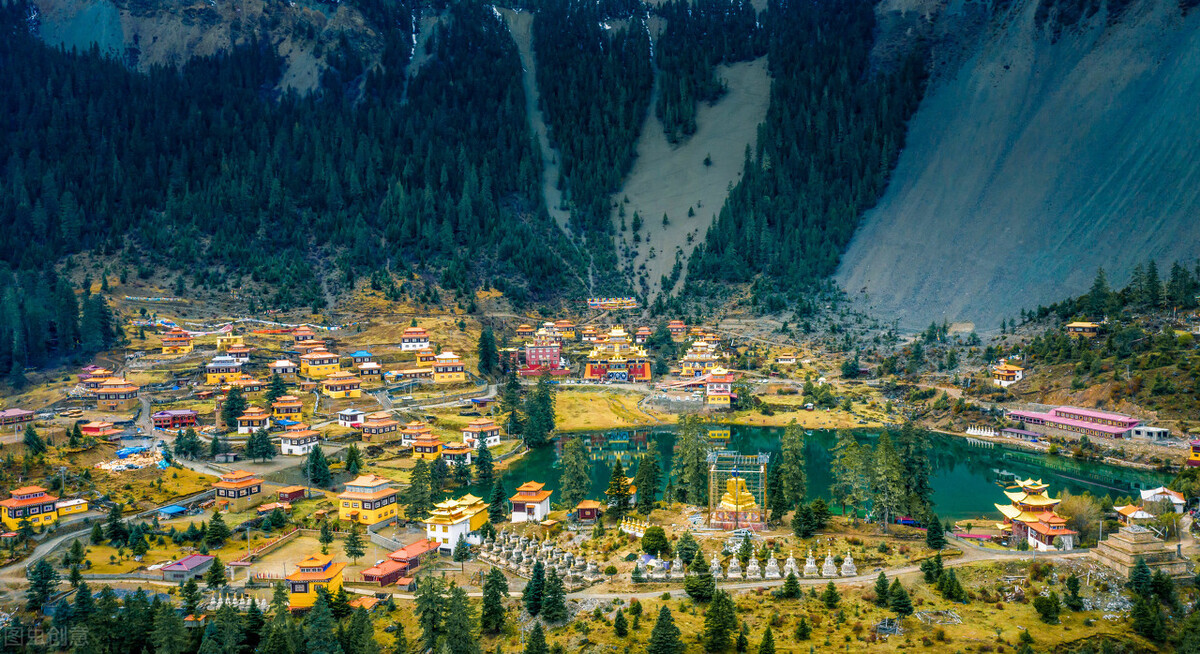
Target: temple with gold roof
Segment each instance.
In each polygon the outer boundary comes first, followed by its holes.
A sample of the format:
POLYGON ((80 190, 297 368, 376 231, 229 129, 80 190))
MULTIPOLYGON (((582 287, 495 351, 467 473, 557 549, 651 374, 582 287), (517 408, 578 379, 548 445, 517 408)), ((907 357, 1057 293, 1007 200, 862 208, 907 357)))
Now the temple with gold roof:
POLYGON ((598 341, 587 357, 583 377, 587 379, 625 381, 649 381, 651 377, 651 362, 645 348, 633 344, 626 331, 620 327, 614 327, 603 341, 598 341))
POLYGON ((709 526, 724 529, 734 529, 747 528, 758 531, 765 527, 765 512, 749 489, 745 477, 735 476, 726 480, 724 494, 710 512, 709 526))
POLYGON ((1003 522, 995 525, 1003 533, 1010 534, 1009 544, 1015 546, 1024 539, 1031 549, 1040 551, 1073 549, 1077 532, 1066 528, 1066 520, 1054 510, 1061 500, 1050 498, 1047 494, 1048 485, 1039 480, 1026 479, 1017 481, 1005 494, 1009 501, 1008 505, 994 504, 1003 517, 1003 522))

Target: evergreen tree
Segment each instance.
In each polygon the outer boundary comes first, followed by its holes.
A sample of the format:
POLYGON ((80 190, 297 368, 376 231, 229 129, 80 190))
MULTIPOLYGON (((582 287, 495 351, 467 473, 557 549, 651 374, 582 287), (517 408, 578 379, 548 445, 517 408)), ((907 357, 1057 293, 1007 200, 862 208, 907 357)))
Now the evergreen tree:
POLYGON ((81 446, 83 441, 83 435, 79 423, 76 422, 71 431, 68 442, 68 448, 77 448, 81 446))
POLYGON ((410 484, 405 496, 406 514, 411 520, 426 515, 433 507, 432 494, 433 496, 431 475, 429 467, 425 460, 418 458, 410 474, 410 484))
POLYGON ((508 498, 504 490, 502 482, 498 481, 493 485, 488 509, 489 521, 493 524, 500 524, 507 520, 509 516, 508 498))
POLYGON ((1133 568, 1130 572, 1128 586, 1132 592, 1140 597, 1150 597, 1152 594, 1152 573, 1143 558, 1138 557, 1133 568))
POLYGON ((801 616, 795 632, 795 638, 801 641, 808 640, 811 636, 811 627, 808 622, 806 616, 801 616))
POLYGON ((1091 288, 1087 296, 1087 312, 1091 318, 1099 320, 1105 317, 1112 302, 1111 292, 1104 269, 1102 267, 1098 269, 1091 288))
POLYGON ((1065 584, 1066 591, 1063 597, 1063 604, 1069 609, 1077 612, 1083 610, 1084 604, 1080 592, 1081 583, 1078 576, 1072 573, 1067 579, 1065 584))
POLYGON ((758 650, 758 654, 775 654, 775 646, 772 631, 770 625, 768 625, 765 631, 758 650))
POLYGON ((680 630, 674 623, 671 612, 666 606, 661 606, 647 646, 646 654, 681 654, 685 649, 680 637, 680 630))
POLYGON ((840 595, 832 581, 830 581, 820 596, 820 599, 828 609, 832 609, 836 608, 840 600, 840 595))
POLYGON ((636 503, 637 511, 643 515, 649 515, 654 506, 658 488, 660 488, 662 472, 656 451, 652 449, 648 454, 641 459, 634 477, 634 485, 638 490, 636 503))
POLYGON ((793 418, 785 428, 782 439, 782 448, 781 463, 783 482, 783 489, 789 505, 796 506, 802 504, 807 493, 806 459, 804 450, 805 446, 804 434, 800 427, 793 418))
POLYGON ((878 513, 885 532, 888 530, 888 526, 903 507, 904 495, 904 488, 902 464, 894 448, 889 433, 883 432, 876 447, 873 464, 872 487, 874 498, 874 510, 878 513))
POLYGON ((619 638, 625 638, 628 634, 628 622, 622 609, 618 609, 613 621, 614 634, 619 638))
POLYGON ((358 559, 362 557, 364 553, 364 542, 361 536, 358 523, 352 523, 351 528, 344 541, 344 553, 356 564, 358 559))
POLYGON ((310 654, 342 654, 342 648, 336 635, 337 625, 331 610, 328 593, 319 593, 312 607, 303 620, 303 633, 304 651, 310 654))
POLYGON ((544 632, 540 622, 535 622, 523 650, 523 654, 549 654, 544 632))
POLYGON ((222 404, 220 415, 222 424, 226 430, 236 429, 237 425, 237 419, 248 409, 249 405, 242 392, 240 386, 232 385, 222 404))
POLYGON ((201 599, 201 593, 197 582, 193 576, 187 580, 183 585, 181 592, 182 606, 185 615, 195 615, 201 599))
POLYGON ((23 443, 29 456, 35 457, 44 454, 48 449, 46 444, 36 431, 31 423, 26 425, 23 436, 23 443))
POLYGON ((550 436, 555 428, 555 394, 551 382, 549 370, 544 370, 538 381, 534 391, 530 394, 525 403, 526 423, 521 434, 527 447, 533 448, 542 447, 550 442, 550 436))
POLYGON ((252 433, 247 440, 246 452, 248 457, 252 459, 258 459, 264 461, 274 458, 275 454, 275 448, 270 439, 270 437, 265 429, 259 429, 252 433))
POLYGON ((546 576, 543 595, 541 613, 542 619, 551 624, 566 622, 568 615, 565 599, 565 587, 557 572, 551 569, 546 576))
POLYGON ((328 521, 322 521, 318 538, 321 545, 321 552, 324 556, 328 554, 328 546, 334 541, 334 535, 332 530, 328 521))
POLYGON ((444 583, 440 578, 426 577, 419 582, 414 599, 414 610, 421 633, 420 644, 422 651, 435 651, 444 635, 446 606, 445 589, 444 583))
POLYGON ((210 458, 215 458, 220 454, 227 451, 227 449, 219 434, 214 433, 211 438, 210 443, 209 454, 210 458))
POLYGON ((879 606, 887 606, 890 599, 889 583, 885 573, 881 571, 876 580, 874 588, 875 596, 875 604, 879 606))
POLYGON ((769 468, 767 479, 767 506, 770 516, 770 521, 777 524, 782 522, 783 517, 792 506, 789 502, 784 487, 782 466, 777 459, 769 468))
POLYGON ((287 394, 286 381, 278 374, 276 373, 271 375, 267 388, 264 393, 264 401, 268 406, 274 403, 281 397, 287 394))
POLYGON ((690 566, 695 559, 700 550, 700 546, 690 532, 685 531, 679 538, 674 549, 685 566, 690 566))
POLYGON ((866 501, 865 458, 862 449, 849 431, 838 431, 837 442, 834 448, 830 469, 833 480, 830 489, 832 496, 841 504, 842 514, 846 515, 848 507, 857 513, 866 501))
POLYGON ((114 503, 110 508, 105 524, 104 534, 113 544, 122 544, 127 540, 129 533, 122 516, 122 505, 114 503))
MULTIPOLYGON (((1059 598, 1055 592, 1052 591, 1048 596, 1039 596, 1034 598, 1033 605, 1039 616, 1042 621, 1048 624, 1058 624, 1061 608, 1059 598)), ((1135 631, 1136 629, 1136 619, 1135 621, 1135 631)))
POLYGON ((94 545, 98 545, 102 543, 104 539, 104 531, 100 523, 93 523, 89 538, 90 542, 94 545))
POLYGON ((499 362, 499 357, 493 330, 489 327, 485 327, 482 331, 478 341, 477 352, 479 361, 478 368, 480 375, 484 377, 489 377, 496 373, 499 362))
POLYGON ((483 590, 481 617, 481 627, 484 632, 494 634, 500 633, 503 628, 506 618, 506 612, 504 606, 504 600, 508 595, 508 585, 507 578, 498 568, 492 567, 486 575, 483 590))
POLYGON ((539 560, 534 563, 529 581, 526 585, 522 596, 522 600, 525 607, 530 616, 537 616, 543 607, 543 601, 545 581, 545 571, 542 562, 539 560))
POLYGON ((310 451, 306 460, 305 467, 306 473, 312 484, 318 487, 328 487, 332 482, 332 476, 329 468, 329 464, 319 444, 313 447, 310 451))
POLYGON ((680 427, 677 439, 677 460, 673 465, 680 478, 680 485, 676 490, 676 500, 695 505, 707 505, 707 486, 708 472, 707 463, 708 443, 703 431, 700 417, 694 413, 681 418, 679 422, 680 427), (682 498, 678 497, 682 491, 682 498))
POLYGON ((684 590, 694 601, 703 603, 711 600, 716 592, 716 581, 702 555, 698 554, 693 559, 690 567, 691 573, 684 577, 684 590))
POLYGON ((796 599, 800 597, 802 592, 796 576, 794 572, 789 572, 781 589, 781 596, 790 599, 796 599))
POLYGON ((904 492, 903 508, 912 516, 922 516, 932 511, 932 488, 929 482, 929 472, 931 468, 928 457, 929 442, 926 432, 908 420, 895 437, 901 461, 904 492))
POLYGON ((946 545, 945 533, 941 522, 937 515, 931 513, 927 520, 927 527, 925 539, 926 546, 930 549, 937 550, 943 549, 946 545))
POLYGON ((257 649, 262 637, 265 624, 265 619, 262 611, 259 607, 256 600, 252 598, 244 620, 245 645, 247 650, 254 651, 257 649))
POLYGON ((562 501, 569 509, 573 509, 580 502, 586 499, 590 484, 590 473, 591 465, 581 436, 568 436, 563 444, 561 460, 561 489, 562 501))
POLYGON ((479 642, 477 617, 473 606, 468 597, 466 590, 451 582, 446 606, 444 626, 445 630, 445 638, 444 647, 448 648, 451 654, 478 654, 482 651, 479 642))
POLYGON ((620 522, 629 508, 629 501, 630 497, 629 482, 619 458, 615 463, 610 475, 610 479, 606 491, 608 500, 609 510, 615 521, 620 522))
POLYGON ((214 511, 212 516, 205 531, 204 541, 207 546, 211 548, 219 548, 228 540, 232 533, 224 521, 222 514, 218 511, 214 511))
POLYGON ((522 408, 522 402, 521 383, 514 369, 508 369, 501 397, 501 410, 508 416, 506 430, 510 436, 518 437, 523 434, 524 422, 520 412, 522 408))
POLYGON ((214 556, 212 564, 205 575, 205 580, 207 587, 211 590, 217 590, 226 585, 227 581, 225 573, 224 565, 221 561, 219 556, 214 556))
POLYGON ((905 617, 913 613, 913 608, 910 596, 906 590, 901 584, 899 579, 895 579, 892 583, 888 593, 888 605, 898 616, 905 617))
MULTIPOLYGON (((1140 635, 1156 643, 1165 641, 1167 636, 1166 621, 1158 602, 1143 596, 1137 596, 1134 601, 1134 605, 1130 614, 1133 630, 1140 635)), ((1050 611, 1054 616, 1054 622, 1057 622, 1057 614, 1051 607, 1050 611)), ((1035 609, 1037 606, 1037 600, 1043 600, 1047 598, 1037 597, 1035 601, 1035 609)), ((1043 614, 1043 609, 1039 608, 1039 614, 1043 614)), ((1049 621, 1043 617, 1043 621, 1049 621)))
POLYGON ((44 557, 27 569, 26 574, 28 585, 26 593, 27 607, 30 611, 40 611, 46 604, 51 596, 55 591, 59 582, 59 575, 46 559, 44 557))
POLYGON ((156 654, 183 654, 190 650, 189 637, 182 618, 174 611, 169 603, 162 603, 155 613, 153 622, 152 641, 156 654))
POLYGON ((361 452, 355 443, 351 443, 347 448, 345 454, 345 469, 347 473, 354 475, 358 475, 364 465, 361 452))
POLYGON ((475 467, 475 478, 478 484, 484 487, 491 487, 493 481, 494 471, 494 460, 491 452, 484 439, 480 439, 478 445, 473 462, 475 467))
POLYGON ((409 654, 409 645, 405 631, 404 624, 398 621, 394 623, 395 630, 393 633, 394 639, 391 654, 409 654))
POLYGON ((731 643, 731 636, 737 625, 736 607, 727 592, 718 590, 714 595, 705 614, 704 628, 702 634, 702 639, 707 650, 713 652, 724 651, 731 643))

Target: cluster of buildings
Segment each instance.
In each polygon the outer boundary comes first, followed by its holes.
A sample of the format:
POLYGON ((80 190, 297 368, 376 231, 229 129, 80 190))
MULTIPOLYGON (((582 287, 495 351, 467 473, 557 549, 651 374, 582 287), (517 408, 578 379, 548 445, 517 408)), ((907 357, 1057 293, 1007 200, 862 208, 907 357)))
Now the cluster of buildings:
POLYGON ((98 366, 87 366, 81 372, 78 377, 84 396, 95 400, 97 409, 109 412, 121 412, 133 410, 139 403, 140 387, 121 377, 116 376, 112 371, 98 366))
POLYGON ((1066 527, 1066 520, 1055 511, 1061 500, 1050 498, 1047 494, 1048 485, 1039 480, 1026 479, 1016 482, 1014 486, 1004 492, 1009 504, 994 504, 1003 517, 1003 521, 994 525, 1003 533, 1009 535, 1009 545, 1015 545, 1023 540, 1035 551, 1073 550, 1078 533, 1066 527))
POLYGON ((88 512, 88 502, 83 499, 69 499, 61 500, 41 486, 26 486, 12 490, 10 498, 0 501, 0 521, 11 532, 19 529, 22 521, 27 521, 35 528, 53 525, 61 519, 88 512))
POLYGON ((1045 435, 1085 435, 1091 437, 1130 438, 1138 438, 1155 441, 1170 438, 1170 431, 1161 427, 1145 426, 1142 420, 1122 414, 1069 406, 1059 406, 1045 412, 1022 410, 1009 410, 1006 415, 1008 420, 1024 424, 1022 429, 1045 435))

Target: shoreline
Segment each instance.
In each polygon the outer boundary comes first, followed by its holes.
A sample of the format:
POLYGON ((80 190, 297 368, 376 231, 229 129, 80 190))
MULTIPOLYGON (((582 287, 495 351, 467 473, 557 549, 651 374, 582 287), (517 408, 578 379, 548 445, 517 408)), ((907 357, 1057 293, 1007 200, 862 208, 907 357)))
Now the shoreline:
MULTIPOLYGON (((962 439, 988 442, 1008 449, 1019 450, 1049 456, 1062 456, 1049 454, 1049 445, 1041 447, 1025 441, 996 436, 987 436, 948 431, 944 429, 922 425, 923 428, 930 432, 962 439)), ((1173 473, 1160 471, 1155 467, 1147 464, 1106 457, 1098 461, 1090 459, 1082 460, 1081 463, 1098 463, 1140 472, 1147 472, 1168 475, 1173 473)), ((1061 458, 1072 459, 1069 455, 1061 458)))

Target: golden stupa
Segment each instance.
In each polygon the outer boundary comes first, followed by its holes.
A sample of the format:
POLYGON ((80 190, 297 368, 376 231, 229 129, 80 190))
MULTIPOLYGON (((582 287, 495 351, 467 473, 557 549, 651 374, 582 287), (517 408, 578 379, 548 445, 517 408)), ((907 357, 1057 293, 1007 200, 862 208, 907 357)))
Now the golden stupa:
POLYGON ((723 495, 720 502, 720 510, 741 512, 750 511, 756 508, 757 504, 753 496, 748 490, 745 479, 740 477, 734 477, 726 480, 726 491, 723 495))

